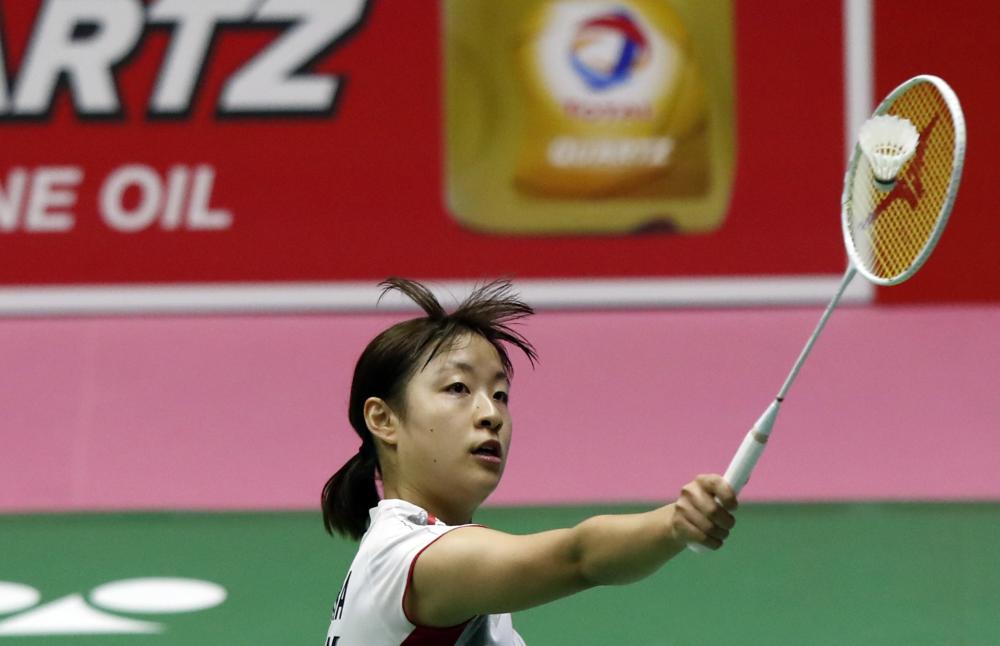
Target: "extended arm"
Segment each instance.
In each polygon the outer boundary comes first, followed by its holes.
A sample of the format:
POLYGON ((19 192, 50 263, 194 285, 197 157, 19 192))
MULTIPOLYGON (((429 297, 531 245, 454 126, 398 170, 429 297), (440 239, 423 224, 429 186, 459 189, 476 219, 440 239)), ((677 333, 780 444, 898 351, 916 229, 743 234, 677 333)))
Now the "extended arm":
POLYGON ((650 575, 692 541, 716 550, 723 543, 735 521, 729 511, 735 509, 736 501, 732 490, 719 475, 700 476, 684 487, 676 502, 643 514, 595 516, 573 527, 523 536, 510 535, 478 526, 453 530, 435 542, 418 559, 414 569, 413 587, 407 599, 408 614, 422 624, 444 626, 457 624, 474 615, 515 611, 543 604, 597 585, 628 583, 650 575))

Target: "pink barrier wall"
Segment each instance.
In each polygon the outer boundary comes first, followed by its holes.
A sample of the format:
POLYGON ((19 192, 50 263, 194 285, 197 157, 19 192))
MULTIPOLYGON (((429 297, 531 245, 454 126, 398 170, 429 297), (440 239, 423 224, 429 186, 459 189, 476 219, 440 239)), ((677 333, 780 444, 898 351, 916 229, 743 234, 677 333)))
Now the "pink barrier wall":
MULTIPOLYGON (((0 321, 0 511, 161 508, 315 508, 323 482, 358 446, 344 415, 350 374, 361 347, 397 315, 59 319, 0 321)), ((662 500, 698 472, 723 470, 745 431, 774 395, 819 316, 818 309, 623 312, 551 312, 538 315, 524 328, 543 358, 535 371, 519 360, 511 402, 516 422, 511 463, 492 504, 662 500)), ((754 500, 1000 498, 1000 400, 995 382, 1000 366, 1000 307, 845 307, 834 316, 784 406, 770 447, 743 498, 754 500)))

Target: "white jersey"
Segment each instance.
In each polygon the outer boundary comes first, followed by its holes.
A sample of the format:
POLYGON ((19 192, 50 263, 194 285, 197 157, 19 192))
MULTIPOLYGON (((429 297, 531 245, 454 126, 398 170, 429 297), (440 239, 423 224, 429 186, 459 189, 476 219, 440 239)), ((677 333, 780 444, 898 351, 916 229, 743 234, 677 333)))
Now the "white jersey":
POLYGON ((406 616, 403 601, 412 580, 413 565, 421 552, 438 538, 457 527, 444 524, 419 507, 403 500, 382 500, 370 513, 370 525, 364 536, 332 610, 332 620, 324 646, 524 646, 524 642, 513 628, 511 614, 477 616, 462 624, 448 628, 418 626, 406 616))

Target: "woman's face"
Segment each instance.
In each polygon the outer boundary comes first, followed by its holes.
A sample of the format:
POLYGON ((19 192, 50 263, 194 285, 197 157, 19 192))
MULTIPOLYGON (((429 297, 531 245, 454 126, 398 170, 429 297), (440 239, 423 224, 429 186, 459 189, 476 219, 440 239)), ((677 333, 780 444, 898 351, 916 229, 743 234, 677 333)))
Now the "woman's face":
POLYGON ((512 424, 507 402, 510 385, 497 350, 479 334, 467 334, 442 347, 435 358, 413 376, 406 386, 397 439, 397 450, 400 493, 409 494, 450 523, 469 522, 472 513, 498 485, 505 466, 511 439, 512 424))

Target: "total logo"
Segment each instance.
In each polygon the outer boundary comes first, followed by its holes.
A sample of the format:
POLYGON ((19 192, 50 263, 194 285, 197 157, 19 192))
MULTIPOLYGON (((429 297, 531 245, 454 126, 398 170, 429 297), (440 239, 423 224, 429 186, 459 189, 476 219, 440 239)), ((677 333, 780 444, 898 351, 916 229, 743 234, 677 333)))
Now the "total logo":
POLYGON ((114 612, 151 615, 203 611, 223 603, 228 595, 224 587, 208 581, 184 578, 135 578, 109 582, 94 588, 87 596, 77 593, 40 605, 41 594, 37 589, 22 583, 0 581, 0 638, 18 636, 107 634, 156 634, 165 632, 166 624, 115 615, 114 612), (6 619, 2 616, 17 612, 6 619))
POLYGON ((647 65, 650 59, 648 42, 642 30, 630 14, 622 8, 584 21, 579 26, 571 44, 570 59, 574 69, 589 87, 595 90, 602 90, 625 82, 632 76, 633 71, 647 65))
POLYGON ((590 122, 652 121, 655 116, 657 102, 674 87, 684 60, 679 47, 636 8, 623 3, 570 1, 556 4, 549 7, 535 44, 535 64, 543 84, 567 117, 590 122))

